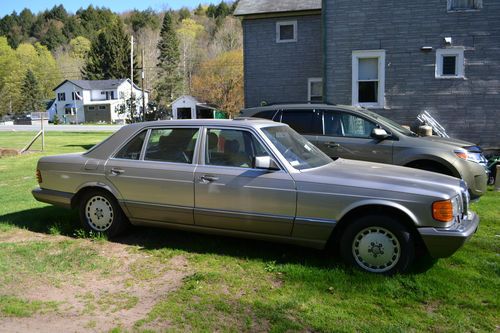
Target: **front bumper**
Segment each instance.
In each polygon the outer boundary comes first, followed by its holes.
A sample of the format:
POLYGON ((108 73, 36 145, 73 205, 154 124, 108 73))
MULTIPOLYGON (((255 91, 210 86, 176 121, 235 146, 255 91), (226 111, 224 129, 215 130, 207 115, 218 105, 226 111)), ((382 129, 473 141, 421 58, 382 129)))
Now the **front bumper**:
POLYGON ((431 257, 436 258, 442 258, 450 256, 463 246, 466 241, 470 239, 477 229, 479 224, 479 216, 473 212, 469 212, 468 216, 457 223, 448 228, 439 228, 429 227, 419 228, 418 230, 424 242, 431 257))
POLYGON ((74 194, 70 193, 39 188, 32 189, 32 194, 37 201, 43 202, 67 208, 71 208, 71 200, 74 194))
POLYGON ((462 178, 467 184, 469 188, 469 192, 471 196, 471 199, 477 199, 486 193, 487 187, 488 175, 485 169, 481 164, 473 162, 466 161, 460 160, 461 165, 457 165, 460 174, 462 178))

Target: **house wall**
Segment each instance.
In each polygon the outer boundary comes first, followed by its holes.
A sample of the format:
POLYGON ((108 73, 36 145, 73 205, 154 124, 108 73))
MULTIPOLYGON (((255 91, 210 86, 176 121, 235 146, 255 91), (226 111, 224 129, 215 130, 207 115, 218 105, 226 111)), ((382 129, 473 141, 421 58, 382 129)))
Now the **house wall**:
POLYGON ((270 103, 298 101, 308 101, 308 78, 322 77, 321 15, 309 15, 307 16, 253 19, 244 19, 242 23, 244 34, 244 51, 245 103, 246 107, 258 106, 263 101, 270 103), (276 43, 276 22, 297 20, 297 42, 281 43, 276 43))
POLYGON ((325 80, 325 98, 328 103, 351 104, 352 84, 352 51, 357 50, 377 50, 382 49, 386 51, 385 76, 385 108, 374 111, 404 124, 411 124, 420 112, 427 110, 445 127, 451 136, 479 143, 484 146, 500 146, 499 116, 500 112, 500 0, 483 0, 483 8, 477 11, 447 12, 447 0, 428 0, 424 1, 404 0, 376 0, 368 1, 336 0, 324 0, 323 5, 326 47, 325 80), (435 79, 436 49, 445 48, 444 37, 452 37, 452 46, 465 46, 465 79, 435 79), (420 51, 422 46, 432 46, 433 50, 429 52, 420 51))
POLYGON ((55 99, 56 97, 55 106, 57 115, 61 122, 63 122, 65 118, 68 123, 72 123, 76 122, 81 123, 85 121, 83 109, 84 100, 72 100, 72 92, 78 92, 81 96, 85 97, 85 95, 82 95, 82 89, 69 82, 67 82, 55 90, 55 99), (77 110, 75 115, 65 115, 65 104, 76 104, 77 110), (65 101, 58 101, 58 93, 65 93, 65 101))

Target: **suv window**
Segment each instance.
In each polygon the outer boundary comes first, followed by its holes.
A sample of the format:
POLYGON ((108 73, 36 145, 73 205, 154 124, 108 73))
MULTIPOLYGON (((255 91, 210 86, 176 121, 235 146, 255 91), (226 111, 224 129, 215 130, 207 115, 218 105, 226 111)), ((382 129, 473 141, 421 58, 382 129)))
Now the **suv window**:
POLYGON ((341 113, 340 116, 344 134, 345 136, 350 137, 370 138, 371 133, 376 124, 361 117, 348 113, 341 113))
POLYGON ((262 111, 257 113, 252 117, 267 119, 273 119, 274 115, 276 114, 276 110, 268 110, 266 111, 262 111))
POLYGON ((322 128, 321 115, 321 111, 317 110, 310 110, 283 110, 281 117, 281 122, 288 124, 294 130, 301 134, 310 134, 317 135, 323 133, 322 128))
POLYGON ((115 158, 135 160, 139 160, 144 140, 145 140, 146 133, 147 131, 146 130, 141 132, 141 133, 137 135, 124 146, 115 156, 115 158))
POLYGON ((343 136, 345 135, 344 128, 341 117, 340 113, 338 112, 331 111, 325 110, 323 120, 324 118, 324 129, 325 135, 330 136, 343 136))
POLYGON ((254 157, 259 156, 267 156, 269 155, 260 142, 248 131, 223 129, 209 129, 207 133, 206 160, 206 165, 212 165, 238 167, 252 168, 254 157))
POLYGON ((161 129, 152 129, 148 142, 144 159, 146 160, 166 162, 185 163, 192 163, 194 152, 194 150, 199 130, 195 128, 165 128, 161 129))

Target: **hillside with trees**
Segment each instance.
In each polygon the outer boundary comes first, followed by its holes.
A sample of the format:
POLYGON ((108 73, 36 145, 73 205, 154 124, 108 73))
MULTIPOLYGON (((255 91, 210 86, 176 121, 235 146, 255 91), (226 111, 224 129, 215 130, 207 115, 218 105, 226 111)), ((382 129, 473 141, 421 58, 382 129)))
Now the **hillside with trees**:
POLYGON ((207 5, 201 4, 194 9, 185 8, 160 12, 150 9, 116 13, 107 8, 91 6, 79 9, 76 13, 69 13, 62 4, 39 13, 34 13, 27 9, 0 18, 0 115, 15 114, 43 109, 43 101, 54 98, 52 89, 65 79, 111 79, 130 77, 130 36, 134 36, 134 80, 139 84, 142 60, 140 55, 144 54, 145 88, 151 92, 151 109, 167 111, 172 101, 183 94, 191 94, 203 101, 216 104, 233 115, 243 106, 242 34, 240 21, 232 15, 237 3, 221 3, 207 5))

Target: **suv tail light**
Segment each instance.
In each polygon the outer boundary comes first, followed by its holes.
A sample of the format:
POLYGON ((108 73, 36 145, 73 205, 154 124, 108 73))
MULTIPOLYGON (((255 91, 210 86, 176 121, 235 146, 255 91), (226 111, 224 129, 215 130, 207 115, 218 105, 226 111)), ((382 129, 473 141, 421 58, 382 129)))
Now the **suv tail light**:
POLYGON ((40 170, 37 169, 36 172, 36 177, 37 181, 39 184, 42 183, 42 178, 40 170))

